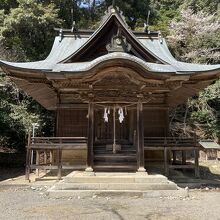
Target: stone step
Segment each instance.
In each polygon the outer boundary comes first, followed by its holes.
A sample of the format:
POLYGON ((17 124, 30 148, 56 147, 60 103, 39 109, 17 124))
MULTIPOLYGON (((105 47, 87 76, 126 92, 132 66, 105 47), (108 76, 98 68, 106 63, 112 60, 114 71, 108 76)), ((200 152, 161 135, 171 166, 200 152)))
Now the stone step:
POLYGON ((178 189, 177 185, 172 182, 168 181, 167 183, 121 183, 69 183, 61 182, 55 185, 55 190, 142 190, 176 190, 178 189))
POLYGON ((156 177, 151 176, 147 177, 142 177, 124 176, 120 176, 122 177, 116 176, 92 176, 70 177, 66 176, 68 177, 65 177, 65 183, 105 183, 159 183, 166 183, 170 182, 166 178, 162 176, 156 177))
POLYGON ((168 180, 165 176, 161 175, 149 175, 145 172, 141 173, 130 173, 100 172, 89 172, 75 171, 70 174, 66 176, 63 180, 57 183, 48 191, 49 195, 58 196, 85 196, 85 197, 93 195, 123 195, 121 196, 127 195, 129 196, 136 195, 144 197, 156 197, 174 195, 180 194, 181 196, 186 194, 186 191, 182 191, 176 184, 168 180))
POLYGON ((103 197, 105 198, 107 197, 114 198, 114 197, 118 198, 122 197, 123 198, 127 197, 129 200, 131 197, 144 198, 148 199, 151 198, 182 198, 180 199, 186 198, 190 195, 189 194, 188 190, 184 189, 172 190, 148 190, 144 191, 136 190, 56 190, 54 185, 53 187, 52 187, 48 190, 48 194, 50 198, 61 199, 66 198, 68 199, 69 197, 77 199, 81 198, 82 199, 87 199, 103 197))

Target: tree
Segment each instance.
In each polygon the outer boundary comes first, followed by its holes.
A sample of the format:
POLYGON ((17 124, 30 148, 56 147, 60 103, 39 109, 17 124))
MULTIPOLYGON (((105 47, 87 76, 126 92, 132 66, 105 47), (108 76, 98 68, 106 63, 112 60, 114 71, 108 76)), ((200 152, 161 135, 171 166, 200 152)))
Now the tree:
MULTIPOLYGON (((54 39, 53 28, 61 25, 61 21, 58 17, 58 12, 53 4, 44 5, 33 0, 18 0, 19 6, 16 8, 12 8, 8 14, 4 13, 4 10, 0 10, 0 53, 1 59, 19 61, 24 61, 42 59, 47 55, 51 48, 54 39)), ((47 111, 25 94, 18 91, 17 87, 3 74, 0 71, 0 147, 8 147, 23 150, 26 143, 27 134, 33 122, 37 122, 41 124, 42 130, 48 136, 52 135, 53 130, 54 118, 52 113, 47 111)))
POLYGON ((45 58, 49 52, 51 48, 54 37, 54 32, 53 30, 55 26, 61 26, 61 21, 58 17, 58 11, 52 3, 44 7, 40 2, 40 4, 33 0, 18 0, 19 6, 18 8, 11 9, 10 13, 5 16, 1 30, 1 34, 3 43, 7 48, 19 51, 24 51, 27 60, 36 60, 45 58))
POLYGON ((27 136, 30 131, 32 127, 32 123, 39 123, 40 125, 41 135, 51 136, 54 132, 54 114, 48 111, 42 107, 34 101, 24 93, 19 91, 18 89, 5 74, 0 74, 0 147, 12 148, 23 151, 27 140, 27 136))
POLYGON ((190 62, 209 63, 213 64, 219 62, 220 50, 220 41, 219 43, 220 35, 220 24, 219 19, 215 19, 215 15, 210 15, 202 11, 195 14, 190 8, 186 10, 182 10, 180 19, 176 20, 176 19, 171 22, 171 34, 169 37, 169 42, 179 59, 190 62))
POLYGON ((191 113, 190 118, 194 123, 196 127, 197 125, 197 130, 203 131, 203 132, 202 136, 200 133, 200 137, 203 136, 203 138, 213 138, 217 140, 220 136, 220 92, 219 94, 220 88, 220 79, 200 93, 198 97, 195 99, 191 99, 189 102, 189 106, 191 109, 191 113))
POLYGON ((154 30, 161 30, 163 33, 163 35, 168 35, 169 33, 169 25, 171 20, 175 18, 179 17, 180 13, 179 9, 182 3, 182 1, 180 0, 160 0, 162 1, 156 0, 151 0, 151 9, 153 13, 152 22, 153 27, 150 27, 154 30))
MULTIPOLYGON (((116 2, 116 6, 118 6, 123 13, 126 18, 128 24, 133 30, 138 27, 142 26, 143 28, 143 23, 146 22, 148 14, 148 12, 150 9, 150 0, 128 0, 126 1, 118 0, 114 2, 116 2)), ((112 0, 106 0, 104 4, 103 3, 103 8, 105 9, 112 4, 112 0)))
MULTIPOLYGON (((171 24, 171 33, 169 40, 172 49, 178 58, 184 61, 202 63, 209 63, 214 64, 219 62, 220 52, 220 23, 216 16, 217 15, 210 15, 202 11, 195 13, 190 9, 182 10, 180 18, 174 20, 171 24)), ((188 124, 193 124, 200 138, 214 138, 216 139, 220 137, 220 128, 219 124, 220 108, 220 98, 219 94, 220 88, 220 81, 218 81, 203 91, 197 96, 189 100, 187 106, 182 106, 176 110, 176 114, 182 116, 182 125, 184 124, 184 120, 188 122, 188 124)))
POLYGON ((18 2, 15 0, 1 0, 0 3, 0 10, 4 10, 6 13, 10 13, 9 12, 11 8, 16 8, 18 6, 18 2))
POLYGON ((220 5, 219 0, 185 0, 181 7, 185 10, 188 8, 189 8, 195 13, 197 13, 201 11, 211 14, 213 14, 213 12, 217 12, 219 8, 220 5))

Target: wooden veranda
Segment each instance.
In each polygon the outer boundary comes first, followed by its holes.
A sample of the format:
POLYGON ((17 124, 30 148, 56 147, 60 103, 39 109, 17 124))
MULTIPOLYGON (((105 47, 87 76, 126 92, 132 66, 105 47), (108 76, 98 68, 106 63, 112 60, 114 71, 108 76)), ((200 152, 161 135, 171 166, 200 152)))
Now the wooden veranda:
MULTIPOLYGON (((36 170, 36 174, 41 170, 57 170, 57 178, 59 181, 62 177, 62 170, 85 170, 87 166, 86 164, 82 165, 64 165, 62 161, 62 155, 63 151, 74 150, 86 150, 88 146, 87 138, 83 137, 78 138, 62 137, 40 137, 36 137, 34 138, 30 138, 27 148, 26 169, 26 179, 29 180, 29 175, 32 170, 36 170)), ((144 152, 153 151, 162 151, 164 156, 163 160, 164 166, 164 174, 169 177, 169 169, 194 169, 196 177, 199 177, 199 145, 195 138, 164 137, 144 137, 144 152), (194 156, 194 162, 187 163, 186 156, 186 152, 193 152, 194 156), (177 162, 176 156, 176 152, 181 152, 182 157, 181 161, 177 162)), ((87 163, 94 159, 91 157, 87 157, 87 163)), ((138 164, 138 158, 137 161, 138 164)))

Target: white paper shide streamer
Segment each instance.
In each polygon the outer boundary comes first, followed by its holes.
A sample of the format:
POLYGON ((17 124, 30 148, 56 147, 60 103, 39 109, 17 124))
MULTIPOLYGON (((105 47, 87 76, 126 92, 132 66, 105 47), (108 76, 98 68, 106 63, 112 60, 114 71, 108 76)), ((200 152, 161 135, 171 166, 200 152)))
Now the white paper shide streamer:
POLYGON ((105 122, 108 123, 109 121, 110 109, 106 108, 104 110, 104 117, 103 117, 105 122))
MULTIPOLYGON (((121 124, 123 122, 125 118, 124 114, 125 114, 127 114, 126 110, 125 108, 125 113, 124 112, 124 111, 122 107, 121 107, 118 109, 119 121, 121 124)), ((107 123, 109 122, 110 108, 106 107, 104 109, 104 114, 103 119, 104 117, 104 122, 107 123)))
POLYGON ((121 124, 123 122, 125 117, 124 116, 123 108, 119 108, 118 112, 119 116, 119 120, 121 124))

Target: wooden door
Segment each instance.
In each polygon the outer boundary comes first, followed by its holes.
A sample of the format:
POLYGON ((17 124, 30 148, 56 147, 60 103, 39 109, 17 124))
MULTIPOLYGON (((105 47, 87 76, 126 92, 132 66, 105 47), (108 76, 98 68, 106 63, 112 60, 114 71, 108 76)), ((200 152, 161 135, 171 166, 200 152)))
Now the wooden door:
MULTIPOLYGON (((110 110, 110 114, 108 116, 108 122, 104 122, 104 109, 98 109, 96 110, 95 111, 95 141, 96 143, 105 144, 112 144, 114 140, 114 126, 113 109, 110 110)), ((118 112, 116 111, 115 123, 116 127, 115 131, 116 141, 118 144, 122 144, 128 142, 129 140, 129 118, 128 113, 125 117, 124 121, 121 124, 119 121, 118 112)))

